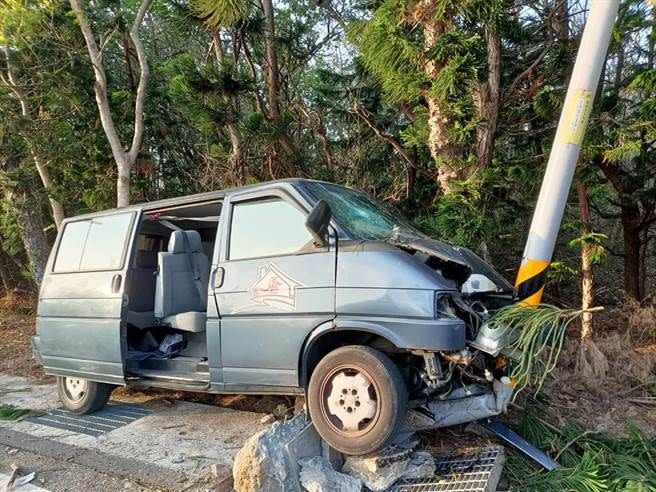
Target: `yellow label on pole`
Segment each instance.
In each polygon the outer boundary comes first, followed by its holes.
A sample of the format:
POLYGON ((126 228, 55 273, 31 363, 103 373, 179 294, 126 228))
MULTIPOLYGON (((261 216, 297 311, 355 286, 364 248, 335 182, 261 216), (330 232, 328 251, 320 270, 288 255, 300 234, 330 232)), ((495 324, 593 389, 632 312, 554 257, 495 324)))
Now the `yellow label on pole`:
POLYGON ((560 137, 561 143, 581 145, 587 125, 591 110, 592 102, 592 91, 581 89, 573 93, 572 97, 567 99, 566 105, 563 109, 563 115, 564 117, 562 131, 560 137))

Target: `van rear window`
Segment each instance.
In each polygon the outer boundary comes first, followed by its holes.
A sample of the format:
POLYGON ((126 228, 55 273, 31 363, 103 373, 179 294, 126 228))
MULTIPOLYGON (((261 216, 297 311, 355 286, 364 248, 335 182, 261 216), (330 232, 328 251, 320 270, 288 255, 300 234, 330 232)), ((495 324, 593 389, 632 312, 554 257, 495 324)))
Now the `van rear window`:
POLYGON ((98 217, 92 219, 66 223, 59 245, 54 267, 54 272, 65 272, 111 270, 117 270, 122 268, 127 238, 131 230, 131 225, 134 212, 98 217))

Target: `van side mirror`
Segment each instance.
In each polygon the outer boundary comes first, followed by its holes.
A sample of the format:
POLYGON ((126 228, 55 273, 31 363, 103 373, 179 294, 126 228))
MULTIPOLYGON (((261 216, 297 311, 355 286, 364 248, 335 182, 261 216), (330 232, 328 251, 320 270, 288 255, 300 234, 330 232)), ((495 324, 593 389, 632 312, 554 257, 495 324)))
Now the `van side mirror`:
POLYGON ((328 239, 328 229, 332 216, 332 212, 328 203, 323 200, 319 200, 311 211, 306 220, 305 225, 308 230, 313 237, 316 245, 321 246, 326 246, 328 239))

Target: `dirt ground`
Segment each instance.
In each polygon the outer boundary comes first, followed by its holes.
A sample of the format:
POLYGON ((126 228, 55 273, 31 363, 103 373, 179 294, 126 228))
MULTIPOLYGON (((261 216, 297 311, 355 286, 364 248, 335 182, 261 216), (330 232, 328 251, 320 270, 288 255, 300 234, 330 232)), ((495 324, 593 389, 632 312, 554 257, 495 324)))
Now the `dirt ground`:
MULTIPOLYGON (((558 368, 553 372, 537 400, 527 392, 516 399, 510 419, 519 418, 524 407, 536 405, 538 400, 543 403, 540 407, 545 411, 545 419, 559 428, 568 423, 576 423, 586 430, 618 436, 626 433, 628 423, 634 424, 649 435, 656 435, 656 329, 649 324, 656 324, 656 313, 634 306, 628 313, 606 312, 597 324, 596 344, 607 357, 609 364, 607 375, 603 380, 587 380, 577 375, 574 369, 578 344, 574 333, 564 351, 558 368)), ((0 372, 28 377, 39 383, 49 381, 32 357, 30 339, 35 331, 34 315, 29 306, 12 300, 9 307, 6 300, 0 306, 0 372), (10 308, 20 314, 9 312, 10 308)), ((114 398, 120 399, 127 396, 134 401, 142 397, 169 400, 182 400, 208 404, 240 410, 277 414, 294 408, 294 400, 290 397, 229 395, 213 395, 153 389, 121 388, 114 393, 114 398)), ((448 441, 449 432, 442 435, 448 441)))
POLYGON ((33 315, 17 314, 10 314, 0 310, 0 354, 0 373, 19 375, 31 378, 37 381, 46 381, 50 379, 43 372, 32 357, 30 339, 35 334, 35 320, 33 315))
POLYGON ((547 402, 544 406, 548 420, 561 428, 565 422, 576 423, 586 430, 617 436, 626 435, 627 424, 633 424, 649 435, 656 436, 656 309, 652 306, 642 307, 632 303, 613 309, 607 310, 597 317, 595 343, 600 352, 605 355, 609 367, 604 378, 583 377, 576 372, 576 361, 579 344, 576 338, 577 333, 573 333, 560 359, 558 368, 554 371, 545 387, 543 398, 547 402))

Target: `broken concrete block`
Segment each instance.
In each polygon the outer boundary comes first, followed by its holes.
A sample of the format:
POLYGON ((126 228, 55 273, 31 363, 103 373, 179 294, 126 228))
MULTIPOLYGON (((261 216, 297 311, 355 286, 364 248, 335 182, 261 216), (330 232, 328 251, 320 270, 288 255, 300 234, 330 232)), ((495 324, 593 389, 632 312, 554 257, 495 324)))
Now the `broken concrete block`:
POLYGON ((423 451, 419 451, 412 454, 411 459, 402 477, 406 479, 419 479, 430 478, 435 475, 436 467, 435 461, 432 455, 428 452, 423 451))
POLYGON ((286 422, 276 422, 268 428, 250 437, 239 451, 234 462, 233 469, 234 487, 237 492, 284 492, 298 490, 297 465, 294 461, 293 468, 290 463, 287 447, 307 426, 306 417, 303 413, 286 422))
POLYGON ((335 471, 327 459, 320 456, 309 458, 304 458, 298 462, 301 468, 300 477, 300 482, 304 489, 310 492, 332 492, 336 491, 345 492, 360 492, 362 489, 362 481, 357 478, 335 471))
POLYGON ((411 459, 412 449, 402 449, 394 447, 388 447, 379 452, 371 455, 361 456, 348 456, 341 471, 363 481, 364 485, 374 492, 382 492, 388 488, 403 475, 411 459))

